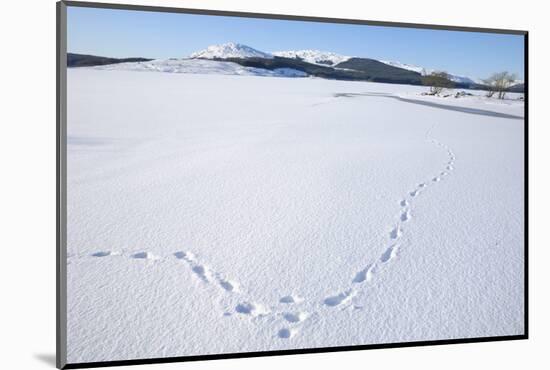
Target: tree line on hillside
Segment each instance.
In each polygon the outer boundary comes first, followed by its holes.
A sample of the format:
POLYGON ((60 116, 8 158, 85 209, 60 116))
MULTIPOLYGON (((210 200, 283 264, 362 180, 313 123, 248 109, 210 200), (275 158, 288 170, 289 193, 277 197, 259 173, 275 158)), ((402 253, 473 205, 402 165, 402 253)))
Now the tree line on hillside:
POLYGON ((67 53, 67 67, 82 67, 114 64, 130 62, 143 62, 150 61, 153 59, 135 57, 137 58, 117 58, 105 57, 90 55, 83 54, 67 53))
MULTIPOLYGON (((489 77, 482 80, 483 83, 482 88, 487 89, 486 97, 492 97, 496 94, 497 99, 504 99, 507 92, 516 80, 516 75, 505 71, 501 72, 495 73, 489 77)), ((454 88, 457 85, 451 79, 450 75, 444 71, 436 71, 422 77, 422 84, 429 87, 429 93, 426 95, 439 95, 446 89, 454 88)))

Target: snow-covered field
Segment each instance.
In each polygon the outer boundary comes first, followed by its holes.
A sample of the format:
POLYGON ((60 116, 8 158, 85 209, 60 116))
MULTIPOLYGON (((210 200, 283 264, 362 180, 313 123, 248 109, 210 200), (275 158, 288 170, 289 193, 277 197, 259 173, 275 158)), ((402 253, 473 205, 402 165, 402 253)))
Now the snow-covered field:
POLYGON ((68 70, 68 362, 80 362, 193 355, 522 334, 524 279, 523 102, 473 97, 455 99, 418 96, 424 87, 298 78, 161 73, 83 68, 68 70))

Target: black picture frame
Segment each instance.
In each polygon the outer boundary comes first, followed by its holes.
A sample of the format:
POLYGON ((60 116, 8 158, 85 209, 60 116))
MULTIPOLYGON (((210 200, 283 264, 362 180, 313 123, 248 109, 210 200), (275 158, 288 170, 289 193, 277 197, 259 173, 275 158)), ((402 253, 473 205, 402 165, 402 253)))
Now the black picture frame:
POLYGON ((528 55, 528 31, 520 30, 467 27, 447 25, 407 23, 292 15, 256 13, 170 7, 71 1, 61 1, 56 4, 57 33, 56 94, 56 122, 57 126, 56 145, 56 303, 56 366, 60 369, 70 369, 195 361, 319 353, 424 346, 521 340, 529 339, 528 261, 529 199, 529 99, 528 55), (66 254, 67 216, 66 212, 67 198, 67 88, 66 82, 67 58, 67 9, 69 7, 78 7, 192 14, 213 15, 235 17, 287 20, 408 28, 521 35, 524 39, 524 170, 523 177, 525 186, 524 209, 524 334, 518 335, 406 342, 298 349, 216 354, 189 356, 76 363, 67 363, 66 357, 67 287, 66 254))

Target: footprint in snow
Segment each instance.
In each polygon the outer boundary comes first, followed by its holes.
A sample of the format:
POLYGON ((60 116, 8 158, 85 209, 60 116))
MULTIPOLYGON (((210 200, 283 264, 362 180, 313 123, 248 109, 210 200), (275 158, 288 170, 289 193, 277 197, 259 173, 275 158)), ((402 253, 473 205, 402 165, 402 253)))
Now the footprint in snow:
POLYGON ((235 308, 236 312, 244 315, 257 316, 263 315, 269 313, 269 312, 270 311, 260 304, 247 302, 242 302, 244 303, 239 303, 235 308))
POLYGON ((369 282, 370 281, 371 281, 374 274, 374 270, 375 266, 373 263, 357 273, 353 280, 353 283, 361 283, 365 281, 369 282))
POLYGON ((283 328, 279 330, 279 331, 277 334, 278 337, 282 339, 288 339, 293 337, 296 333, 297 332, 296 329, 283 328))
POLYGON ((192 271, 202 280, 206 282, 208 282, 212 280, 212 275, 210 269, 206 266, 200 265, 196 265, 192 267, 192 271))
POLYGON ((417 189, 409 193, 411 197, 415 197, 421 192, 417 189))
POLYGON ((296 323, 300 322, 304 320, 309 316, 306 312, 299 312, 295 313, 289 312, 285 312, 287 313, 283 313, 283 318, 290 323, 296 323))
POLYGON ((96 257, 103 257, 115 255, 118 255, 119 253, 111 251, 97 251, 99 252, 92 253, 91 256, 96 257))
POLYGON ((410 220, 411 216, 410 213, 411 212, 407 210, 403 212, 402 213, 400 217, 400 220, 403 222, 405 222, 409 220, 410 220))
POLYGON ((299 303, 303 302, 304 299, 303 298, 296 295, 288 295, 280 298, 279 302, 282 303, 286 304, 299 303))
POLYGON ((135 259, 158 260, 160 258, 156 256, 151 253, 152 252, 142 251, 144 252, 139 252, 132 255, 131 257, 135 259))
POLYGON ((390 238, 393 239, 397 239, 401 237, 402 233, 402 229, 398 226, 391 230, 390 234, 390 238))
POLYGON ((327 306, 331 307, 335 307, 348 302, 352 299, 355 294, 352 290, 348 290, 337 295, 328 297, 324 299, 323 303, 327 306))
POLYGON ((398 250, 399 249, 398 245, 392 245, 384 252, 380 258, 381 263, 385 263, 393 259, 397 256, 398 250))
POLYGON ((238 284, 235 282, 223 279, 220 278, 218 281, 219 285, 225 290, 229 292, 238 292, 238 288, 239 288, 238 284))
POLYGON ((185 260, 188 262, 194 262, 196 259, 193 253, 189 252, 177 251, 179 252, 175 252, 174 255, 176 258, 185 260))
POLYGON ((216 281, 220 287, 224 290, 228 292, 239 292, 239 285, 238 283, 224 278, 218 273, 213 272, 208 266, 197 263, 197 259, 193 253, 189 252, 178 251, 173 254, 178 259, 186 261, 190 266, 193 273, 202 280, 207 283, 212 281, 216 281))

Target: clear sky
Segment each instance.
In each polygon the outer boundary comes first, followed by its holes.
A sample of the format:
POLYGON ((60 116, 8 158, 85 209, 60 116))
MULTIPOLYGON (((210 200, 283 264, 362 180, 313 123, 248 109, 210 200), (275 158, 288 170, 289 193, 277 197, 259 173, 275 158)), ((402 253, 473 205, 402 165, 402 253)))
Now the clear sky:
POLYGON ((314 49, 329 51, 344 55, 396 61, 446 71, 453 74, 482 79, 494 72, 508 70, 523 79, 524 61, 523 36, 496 34, 357 25, 333 24, 314 22, 276 20, 155 12, 68 7, 68 52, 114 57, 143 57, 156 58, 183 57, 214 44, 233 42, 244 44, 259 50, 268 52, 285 50, 314 49))

